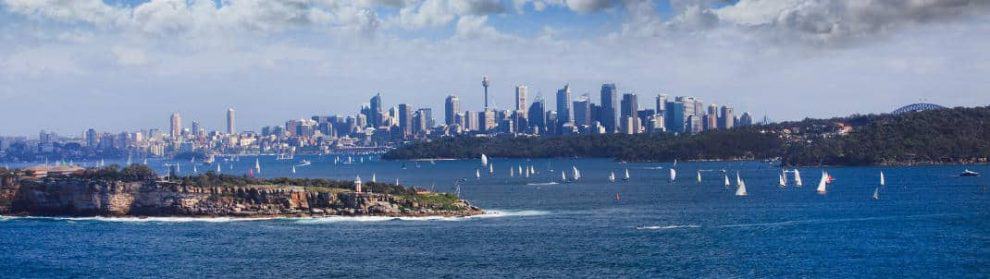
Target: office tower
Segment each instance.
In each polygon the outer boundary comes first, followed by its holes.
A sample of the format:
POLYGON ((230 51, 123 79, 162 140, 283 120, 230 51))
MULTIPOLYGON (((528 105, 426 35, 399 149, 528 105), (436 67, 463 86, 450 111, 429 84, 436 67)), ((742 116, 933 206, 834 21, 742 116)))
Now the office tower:
POLYGON ((400 129, 404 135, 408 135, 412 133, 412 116, 413 118, 412 112, 412 108, 407 104, 398 104, 398 111, 399 125, 400 129))
POLYGON ((557 126, 573 121, 573 111, 571 107, 571 92, 569 86, 570 85, 566 85, 557 91, 556 99, 557 103, 557 126))
POLYGON ((636 95, 632 93, 627 93, 622 96, 620 112, 620 117, 639 117, 636 115, 638 112, 638 99, 636 95))
POLYGON ((383 112, 382 101, 380 93, 378 93, 370 99, 370 113, 368 114, 368 118, 369 125, 373 128, 378 128, 382 126, 383 118, 383 112))
POLYGON ((226 118, 226 131, 228 135, 236 134, 235 123, 235 111, 232 107, 227 109, 226 118))
POLYGON ((95 147, 98 143, 97 132, 93 129, 88 129, 85 134, 85 138, 86 144, 89 147, 95 147))
POLYGON ((739 126, 749 126, 753 125, 753 119, 751 115, 747 112, 744 112, 740 118, 739 119, 739 126))
POLYGON ((464 120, 463 121, 464 126, 464 130, 469 131, 478 131, 479 129, 479 121, 478 114, 470 111, 465 111, 463 115, 464 120))
POLYGON ((658 94, 656 97, 656 113, 659 115, 665 115, 666 113, 666 105, 668 101, 669 97, 668 95, 664 94, 658 94))
POLYGON ((200 136, 200 123, 197 121, 192 121, 191 126, 191 131, 194 136, 200 136))
POLYGON ((617 117, 618 109, 616 108, 617 104, 618 92, 614 83, 610 84, 602 84, 601 93, 601 118, 599 120, 605 128, 607 133, 613 133, 617 132, 617 117))
POLYGON ((449 95, 445 100, 445 124, 448 126, 452 125, 456 123, 456 115, 460 110, 460 105, 459 98, 453 95, 449 95))
POLYGON ((488 89, 490 85, 490 82, 487 76, 483 76, 482 84, 484 89, 484 108, 487 109, 489 108, 489 96, 488 89))
POLYGON ((527 100, 528 90, 527 86, 523 85, 518 85, 515 89, 515 102, 516 100, 515 110, 525 117, 526 117, 527 113, 527 100))
POLYGON ((718 119, 719 121, 718 114, 718 106, 714 104, 710 104, 705 115, 701 118, 704 122, 704 130, 708 131, 711 130, 715 130, 719 128, 718 119))
POLYGON ((422 108, 418 110, 423 114, 426 121, 424 124, 426 125, 427 129, 431 129, 436 126, 435 120, 432 115, 432 108, 422 108))
POLYGON ((673 102, 666 102, 666 115, 664 116, 666 131, 673 133, 683 133, 686 119, 685 104, 682 102, 675 101, 673 102))
POLYGON ((642 127, 645 127, 648 122, 656 115, 656 113, 654 109, 646 109, 638 111, 636 115, 642 125, 642 127))
POLYGON ((431 128, 430 124, 432 116, 431 115, 431 110, 426 109, 420 109, 415 112, 413 121, 414 131, 415 134, 424 134, 428 132, 431 128))
POLYGON ((699 99, 695 99, 694 106, 694 115, 698 116, 699 118, 705 114, 705 108, 703 103, 704 102, 699 99))
POLYGON ((540 134, 546 132, 546 118, 545 103, 543 98, 537 98, 528 109, 528 116, 529 126, 531 133, 536 134, 540 134))
POLYGON ((584 95, 573 102, 574 116, 574 124, 579 128, 585 127, 591 125, 592 119, 591 104, 588 95, 584 95))
POLYGON ((170 120, 170 135, 173 140, 180 138, 182 130, 181 115, 177 112, 176 112, 171 115, 170 120))
POLYGON ((480 124, 479 130, 483 132, 490 133, 495 131, 496 125, 496 114, 494 110, 489 109, 485 109, 484 111, 479 113, 479 126, 480 124))
POLYGON ((685 126, 685 133, 694 134, 699 132, 702 131, 701 123, 702 123, 698 116, 694 115, 687 115, 685 126))
POLYGON ((363 130, 368 127, 369 123, 367 114, 360 114, 356 115, 355 120, 356 128, 363 130))
POLYGON ((721 129, 731 129, 735 126, 735 122, 734 109, 730 107, 726 106, 721 106, 721 114, 719 120, 718 127, 721 129))

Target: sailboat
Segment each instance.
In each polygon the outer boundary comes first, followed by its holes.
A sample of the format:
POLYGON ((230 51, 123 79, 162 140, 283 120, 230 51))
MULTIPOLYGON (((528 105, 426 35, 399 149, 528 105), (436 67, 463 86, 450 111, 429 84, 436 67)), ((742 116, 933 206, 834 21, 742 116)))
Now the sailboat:
POLYGON ((580 180, 581 176, 581 174, 579 170, 576 167, 572 166, 573 172, 573 180, 576 181, 580 180))
POLYGON ((480 169, 476 169, 476 177, 479 181, 481 176, 480 172, 480 169))
POLYGON ((729 187, 731 186, 730 181, 727 175, 725 174, 723 174, 724 178, 724 186, 728 188, 729 187))
POLYGON ((220 164, 217 164, 216 167, 216 171, 218 174, 221 173, 221 169, 220 164))
POLYGON ((696 173, 696 179, 698 183, 701 183, 702 181, 701 171, 699 169, 696 173))
POLYGON ((561 174, 561 178, 562 182, 569 183, 567 182, 571 182, 567 180, 566 172, 564 171, 562 171, 561 174))
POLYGON ((377 177, 376 179, 376 174, 373 173, 371 180, 372 183, 376 183, 377 177))
POLYGON ((625 171, 624 175, 623 180, 626 181, 630 180, 630 174, 628 169, 625 169, 625 171))
POLYGON ((261 174, 261 171, 260 162, 258 158, 256 158, 255 171, 257 174, 261 174))
POLYGON ((525 168, 524 173, 526 178, 529 178, 531 174, 530 170, 529 168, 525 168))
POLYGON ((531 166, 530 167, 530 173, 535 175, 536 174, 537 174, 535 170, 535 167, 531 166))
POLYGON ((481 154, 481 156, 480 158, 482 166, 488 166, 488 158, 485 154, 481 154))
POLYGON ((146 157, 143 161, 143 165, 148 165, 148 161, 146 157))
POLYGON ((786 187, 787 183, 786 184, 786 179, 784 173, 781 173, 779 176, 779 182, 778 180, 779 187, 784 188, 786 187))
POLYGON ((291 168, 291 173, 295 174, 296 172, 296 167, 293 165, 291 168))
POLYGON ((514 177, 515 175, 515 168, 510 167, 510 177, 514 177))
POLYGON ((194 175, 196 173, 198 173, 197 167, 194 163, 193 166, 193 171, 194 175))
POLYGON ((880 175, 880 179, 879 186, 885 186, 885 177, 883 172, 881 170, 880 175))
POLYGON ((822 175, 820 181, 818 185, 817 192, 819 194, 826 194, 827 190, 827 186, 829 178, 829 174, 827 172, 823 171, 822 170, 822 175))
POLYGON ((522 166, 518 165, 517 166, 517 172, 521 175, 523 174, 523 170, 522 166))
POLYGON ((737 189, 735 193, 736 196, 747 196, 748 194, 747 190, 746 189, 745 183, 741 177, 740 176, 738 172, 737 173, 737 189))
POLYGON ((670 167, 669 176, 669 181, 671 182, 675 182, 676 180, 676 176, 677 174, 675 169, 671 168, 670 167))
POLYGON ((489 164, 488 167, 489 165, 489 173, 492 175, 494 175, 494 169, 493 164, 489 164))
POLYGON ((800 173, 798 169, 795 169, 793 170, 794 174, 795 186, 798 187, 802 187, 803 185, 802 179, 801 178, 800 173))
POLYGON ((615 183, 616 179, 614 171, 610 173, 609 178, 609 182, 615 183))
POLYGON ((876 187, 873 193, 872 198, 874 200, 879 200, 879 187, 880 186, 876 187))

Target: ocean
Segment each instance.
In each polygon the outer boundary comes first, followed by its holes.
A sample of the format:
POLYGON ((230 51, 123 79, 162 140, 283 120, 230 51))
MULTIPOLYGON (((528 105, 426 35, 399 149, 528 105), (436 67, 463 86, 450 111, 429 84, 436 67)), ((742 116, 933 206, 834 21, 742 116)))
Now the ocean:
MULTIPOLYGON (((668 178, 673 163, 625 163, 604 159, 491 159, 495 175, 483 170, 481 179, 474 177, 480 160, 384 161, 371 157, 353 158, 353 164, 334 163, 335 156, 307 156, 283 161, 265 155, 260 160, 262 177, 278 176, 371 180, 394 182, 439 191, 456 192, 459 179, 461 196, 490 213, 470 218, 420 218, 342 217, 314 219, 78 218, 38 218, 0 217, 0 277, 167 277, 171 278, 206 277, 415 277, 424 278, 535 277, 542 278, 613 277, 651 278, 740 277, 918 277, 987 278, 990 273, 990 171, 986 165, 895 167, 825 167, 835 179, 824 196, 815 192, 823 168, 800 168, 804 187, 796 186, 790 173, 787 187, 778 186, 780 169, 764 162, 678 162, 675 168, 680 176, 672 183, 668 178), (725 175, 734 181, 736 172, 745 180, 749 196, 735 197, 735 184, 723 186, 725 175), (528 178, 521 175, 510 176, 510 168, 533 166, 537 173, 528 178), (582 179, 574 183, 560 183, 560 170, 571 178, 574 166, 580 170, 582 179), (886 186, 879 188, 879 200, 872 199, 881 171, 886 174, 886 186), (964 169, 982 172, 984 177, 958 177, 964 169), (607 180, 611 171, 620 179, 613 184, 607 180), (291 169, 303 159, 313 164, 291 169), (621 179, 628 168, 630 180, 621 179)), ((218 161, 224 173, 244 174, 255 165, 255 157, 241 157, 239 161, 218 161)), ((161 173, 166 162, 153 160, 149 164, 161 173)), ((180 162, 183 174, 191 172, 190 162, 180 162)), ((197 171, 216 170, 215 166, 199 166, 197 171)))

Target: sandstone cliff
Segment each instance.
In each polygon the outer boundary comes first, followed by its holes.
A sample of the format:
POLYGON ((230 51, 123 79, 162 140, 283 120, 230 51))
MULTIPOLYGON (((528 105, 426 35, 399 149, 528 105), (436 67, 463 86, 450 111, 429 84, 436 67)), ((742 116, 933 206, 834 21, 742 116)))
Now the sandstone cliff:
POLYGON ((435 202, 442 194, 396 195, 359 193, 343 189, 264 185, 203 187, 184 185, 173 182, 129 182, 96 180, 70 177, 48 178, 37 180, 6 177, 0 183, 0 215, 63 216, 147 216, 256 217, 359 216, 465 216, 483 214, 482 210, 458 199, 443 199, 451 202, 435 202))

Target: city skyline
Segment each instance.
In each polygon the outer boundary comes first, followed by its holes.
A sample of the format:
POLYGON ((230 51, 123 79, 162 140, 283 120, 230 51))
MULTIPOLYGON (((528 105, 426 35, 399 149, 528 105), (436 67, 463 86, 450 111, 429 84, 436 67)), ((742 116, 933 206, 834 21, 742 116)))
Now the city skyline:
POLYGON ((0 135, 32 135, 42 129, 68 134, 94 127, 101 130, 136 129, 160 126, 161 116, 176 111, 206 127, 224 128, 223 108, 238 108, 238 127, 261 127, 273 120, 327 112, 352 113, 351 104, 367 102, 367 95, 377 93, 421 107, 442 108, 444 95, 457 94, 467 110, 478 111, 483 98, 478 79, 489 75, 491 103, 502 110, 514 107, 514 86, 527 84, 529 100, 541 95, 550 101, 562 84, 570 84, 573 97, 598 92, 601 83, 619 83, 619 93, 637 92, 641 106, 647 103, 643 96, 666 93, 722 102, 782 121, 888 111, 919 100, 949 106, 970 106, 990 103, 986 74, 990 67, 989 40, 990 3, 983 1, 917 1, 905 3, 874 1, 682 1, 447 1, 345 2, 335 6, 306 1, 296 6, 277 1, 251 6, 258 1, 188 1, 171 6, 161 1, 124 0, 44 1, 4 0, 0 2, 0 20, 5 36, 0 38, 0 98, 0 118, 19 119, 0 129, 0 135))

